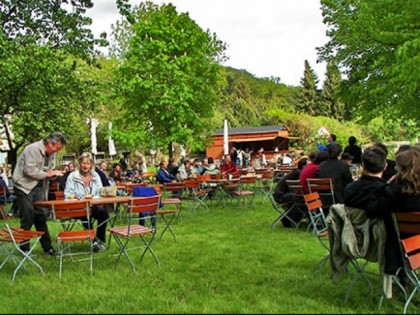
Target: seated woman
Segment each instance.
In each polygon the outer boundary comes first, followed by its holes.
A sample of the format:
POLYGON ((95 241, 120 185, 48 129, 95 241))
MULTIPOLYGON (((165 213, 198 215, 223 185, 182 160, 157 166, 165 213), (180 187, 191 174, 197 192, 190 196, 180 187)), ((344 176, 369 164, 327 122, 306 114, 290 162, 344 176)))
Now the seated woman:
MULTIPOLYGON (((68 176, 65 188, 65 198, 68 199, 71 197, 80 199, 82 198, 99 196, 100 189, 103 187, 101 179, 99 175, 95 170, 95 166, 93 158, 90 153, 84 153, 78 158, 79 169, 77 169, 68 176)), ((96 236, 94 243, 94 251, 106 250, 105 241, 106 243, 106 228, 109 215, 107 211, 101 206, 95 204, 92 208, 92 217, 98 221, 96 236)), ((88 228, 88 225, 83 227, 88 228)))

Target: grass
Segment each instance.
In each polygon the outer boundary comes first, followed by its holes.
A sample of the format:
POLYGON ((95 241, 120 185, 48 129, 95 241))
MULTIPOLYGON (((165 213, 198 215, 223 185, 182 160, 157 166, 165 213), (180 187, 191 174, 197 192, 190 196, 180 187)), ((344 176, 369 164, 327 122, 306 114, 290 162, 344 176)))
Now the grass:
MULTIPOLYGON (((29 264, 27 269, 19 271, 15 282, 10 281, 14 265, 8 264, 0 271, 1 291, 1 313, 9 314, 28 313, 154 313, 191 313, 270 314, 283 313, 356 314, 384 314, 401 313, 403 309, 403 297, 396 291, 393 299, 384 301, 381 311, 377 309, 380 292, 380 280, 378 275, 370 276, 376 290, 371 295, 364 281, 358 281, 352 291, 348 302, 344 304, 344 296, 351 279, 348 273, 335 282, 330 280, 327 266, 317 273, 312 272, 315 265, 326 253, 314 236, 304 228, 283 228, 280 222, 273 231, 270 224, 277 217, 268 200, 262 203, 262 196, 257 196, 255 209, 238 208, 231 205, 213 206, 208 210, 200 208, 195 212, 189 211, 187 205, 183 206, 183 221, 174 221, 172 226, 177 236, 177 242, 167 233, 152 246, 161 263, 160 269, 148 253, 142 263, 138 263, 139 254, 130 253, 137 263, 138 270, 135 274, 124 258, 114 270, 115 254, 117 250, 116 242, 112 242, 109 251, 95 254, 94 275, 90 276, 87 262, 65 262, 62 279, 58 274, 58 258, 44 257, 40 246, 34 250, 47 275, 43 276, 29 264)), ((416 297, 407 311, 419 313, 419 301, 416 297)), ((369 270, 377 273, 377 264, 369 264, 369 270)), ((54 227, 49 230, 54 234, 54 227)))

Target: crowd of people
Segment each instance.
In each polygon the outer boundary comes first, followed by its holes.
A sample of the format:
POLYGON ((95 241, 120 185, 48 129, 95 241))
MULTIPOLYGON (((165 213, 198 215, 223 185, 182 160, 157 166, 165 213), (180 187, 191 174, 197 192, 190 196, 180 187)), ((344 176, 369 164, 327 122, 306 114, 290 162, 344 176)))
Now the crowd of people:
MULTIPOLYGON (((384 273, 395 275, 402 265, 402 257, 398 242, 397 232, 393 223, 391 212, 411 212, 420 211, 420 145, 403 145, 398 148, 394 160, 388 159, 388 149, 386 145, 378 142, 362 150, 354 136, 349 137, 347 146, 342 150, 341 145, 336 142, 336 135, 330 134, 328 138, 328 144, 317 143, 317 150, 310 153, 307 159, 301 159, 300 166, 280 180, 276 185, 273 195, 275 200, 286 207, 290 206, 292 192, 287 190, 286 179, 299 179, 301 183, 304 194, 308 194, 307 178, 333 178, 335 201, 352 209, 360 209, 366 213, 366 217, 371 219, 376 218, 383 220, 386 228, 385 255, 384 273), (352 168, 360 170, 357 174, 353 172, 352 168)), ((403 272, 399 272, 400 283, 404 285, 407 281, 403 272)), ((291 227, 290 223, 286 219, 282 221, 285 227, 291 227)))
MULTIPOLYGON (((299 180, 304 193, 308 193, 307 178, 333 178, 336 203, 365 210, 368 218, 382 218, 387 226, 386 272, 394 274, 401 265, 403 259, 399 253, 397 240, 390 213, 400 211, 420 211, 420 149, 418 145, 414 146, 406 145, 400 147, 393 160, 389 159, 387 147, 381 143, 375 143, 362 151, 354 136, 349 137, 348 144, 343 150, 335 135, 329 134, 328 144, 317 143, 317 150, 296 161, 287 154, 282 155, 282 165, 295 166, 293 171, 279 179, 274 190, 273 196, 276 201, 286 207, 292 203, 292 192, 288 190, 286 180, 291 179, 299 180), (355 173, 354 168, 361 172, 355 173)), ((39 141, 29 144, 19 156, 13 174, 13 195, 9 194, 10 199, 2 201, 13 203, 12 212, 18 212, 21 227, 25 230, 30 230, 34 225, 36 230, 44 232, 40 243, 46 255, 54 256, 57 252, 52 243, 47 224, 48 214, 44 208, 34 206, 33 202, 46 200, 49 182, 57 180, 66 197, 82 198, 87 195, 98 196, 101 188, 112 185, 129 178, 134 182, 143 180, 141 175, 148 170, 143 158, 131 164, 127 160, 113 164, 110 169, 105 161, 96 166, 91 153, 82 153, 75 164, 69 162, 64 170, 55 169, 53 163, 54 155, 66 145, 66 138, 59 132, 55 132, 39 141)), ((215 174, 238 176, 240 169, 249 166, 250 150, 235 149, 223 157, 217 166, 213 157, 197 158, 183 158, 178 162, 174 159, 160 161, 156 175, 157 183, 177 182, 202 175, 215 174)), ((96 235, 94 242, 95 250, 106 250, 105 235, 110 209, 100 206, 92 206, 92 217, 97 220, 96 235)), ((259 162, 264 165, 264 149, 257 151, 259 162)), ((0 176, 0 185, 7 189, 8 185, 3 176, 0 176)), ((28 252, 30 244, 23 244, 21 249, 28 252)), ((292 226, 287 220, 283 220, 283 225, 287 227, 292 226)), ((295 220, 299 220, 293 214, 289 214, 295 220)), ((0 175, 4 171, 0 167, 0 175)))

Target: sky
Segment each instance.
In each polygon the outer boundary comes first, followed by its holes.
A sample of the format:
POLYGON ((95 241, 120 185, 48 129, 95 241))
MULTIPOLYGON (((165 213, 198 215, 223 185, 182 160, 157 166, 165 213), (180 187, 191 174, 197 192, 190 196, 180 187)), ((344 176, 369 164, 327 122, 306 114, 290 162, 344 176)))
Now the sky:
MULTIPOLYGON (((322 18, 319 0, 172 0, 168 1, 155 0, 151 1, 158 5, 172 3, 180 14, 188 12, 191 19, 195 21, 204 31, 208 30, 228 45, 225 53, 230 59, 222 65, 238 69, 244 69, 258 78, 271 77, 279 77, 281 83, 292 86, 299 86, 304 73, 304 61, 307 60, 319 79, 319 87, 321 87, 325 77, 326 68, 325 63, 317 63, 317 53, 316 48, 325 44, 328 40, 325 34, 327 28, 322 22, 322 18)), ((88 15, 93 18, 92 30, 97 37, 102 32, 110 33, 111 27, 120 17, 115 4, 116 0, 93 0, 94 7, 88 10, 88 15)), ((131 0, 130 3, 134 5, 139 4, 141 0, 131 0)))

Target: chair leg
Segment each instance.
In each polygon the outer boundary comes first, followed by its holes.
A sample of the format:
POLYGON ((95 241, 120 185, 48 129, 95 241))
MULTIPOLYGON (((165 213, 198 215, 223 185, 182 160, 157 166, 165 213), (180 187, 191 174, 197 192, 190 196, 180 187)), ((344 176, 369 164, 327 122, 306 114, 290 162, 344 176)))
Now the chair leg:
MULTIPOLYGON (((45 274, 42 267, 31 257, 33 251, 40 239, 40 237, 37 237, 35 241, 30 250, 26 252, 20 249, 19 246, 18 246, 14 248, 23 256, 21 260, 19 262, 15 269, 12 277, 12 281, 14 281, 17 273, 21 267, 25 268, 25 265, 24 265, 27 260, 29 261, 35 266, 39 269, 42 275, 46 275, 45 274)), ((20 260, 17 258, 12 256, 12 260, 20 260)), ((11 254, 13 255, 13 251, 11 254)))
POLYGON ((114 269, 116 268, 119 261, 122 255, 123 255, 126 257, 130 264, 134 272, 136 272, 136 270, 135 266, 133 262, 129 256, 127 252, 127 245, 129 241, 128 237, 123 243, 121 236, 120 238, 117 234, 113 234, 116 241, 120 249, 120 251, 114 264, 114 269))
POLYGON ((366 276, 364 273, 364 270, 368 263, 366 259, 363 263, 363 265, 360 265, 356 259, 352 259, 351 262, 353 266, 354 266, 356 271, 356 275, 353 278, 349 286, 345 296, 344 302, 347 303, 348 299, 348 298, 353 287, 358 278, 362 278, 368 285, 370 289, 371 293, 373 293, 373 287, 371 282, 366 276))
POLYGON ((151 247, 150 246, 150 245, 153 241, 155 237, 155 234, 152 234, 150 241, 148 241, 146 240, 144 235, 140 235, 141 240, 142 240, 145 245, 145 247, 142 254, 140 258, 140 264, 146 252, 148 251, 151 253, 155 260, 158 266, 159 267, 160 267, 160 263, 158 258, 151 247))
POLYGON ((165 226, 163 230, 160 235, 160 239, 162 239, 163 236, 166 231, 169 230, 170 233, 172 234, 175 241, 176 243, 176 236, 170 225, 174 218, 176 214, 177 213, 173 213, 172 215, 171 213, 169 220, 168 220, 164 217, 167 215, 160 215, 160 216, 164 222, 165 226))

